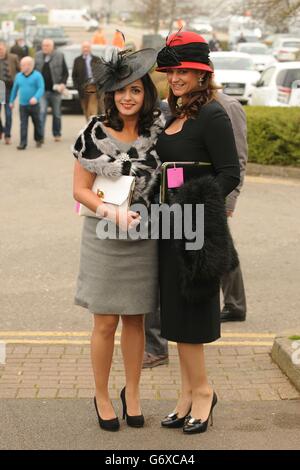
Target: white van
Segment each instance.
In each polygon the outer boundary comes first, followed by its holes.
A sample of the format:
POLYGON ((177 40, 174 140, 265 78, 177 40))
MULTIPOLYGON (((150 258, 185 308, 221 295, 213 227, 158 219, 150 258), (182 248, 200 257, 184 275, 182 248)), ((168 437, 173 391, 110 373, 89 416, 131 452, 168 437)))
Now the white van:
POLYGON ((97 20, 91 18, 86 9, 54 9, 49 11, 48 19, 49 25, 50 25, 79 28, 83 28, 87 31, 93 31, 97 29, 99 25, 97 20))

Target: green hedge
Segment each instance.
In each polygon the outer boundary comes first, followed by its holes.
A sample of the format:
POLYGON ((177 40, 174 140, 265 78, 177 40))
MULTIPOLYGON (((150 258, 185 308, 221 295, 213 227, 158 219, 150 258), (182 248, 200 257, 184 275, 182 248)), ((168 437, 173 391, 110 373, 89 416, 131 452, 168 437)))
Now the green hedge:
POLYGON ((249 160, 250 162, 268 165, 276 165, 300 167, 300 107, 264 107, 244 106, 247 116, 248 130, 249 160))
MULTIPOLYGON (((300 107, 265 107, 245 106, 244 109, 246 111, 248 128, 249 161, 255 163, 267 165, 274 165, 300 167, 300 107)), ((153 72, 152 78, 157 87, 159 95, 162 99, 166 97, 168 88, 165 75, 158 72, 153 72)))

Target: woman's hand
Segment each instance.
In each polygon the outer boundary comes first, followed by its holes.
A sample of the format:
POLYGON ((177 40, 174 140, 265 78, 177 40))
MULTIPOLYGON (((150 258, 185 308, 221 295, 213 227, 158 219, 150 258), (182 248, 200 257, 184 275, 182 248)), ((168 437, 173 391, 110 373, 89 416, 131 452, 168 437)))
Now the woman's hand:
POLYGON ((141 216, 136 212, 119 209, 119 210, 116 211, 116 223, 123 231, 127 231, 135 227, 140 224, 141 216))

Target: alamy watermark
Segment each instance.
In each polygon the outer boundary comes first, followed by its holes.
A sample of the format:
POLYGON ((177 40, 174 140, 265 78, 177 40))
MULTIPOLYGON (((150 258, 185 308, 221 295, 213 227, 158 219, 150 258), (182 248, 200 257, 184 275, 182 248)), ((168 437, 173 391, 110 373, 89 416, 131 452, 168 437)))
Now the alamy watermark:
POLYGON ((183 205, 177 204, 170 205, 166 204, 152 204, 149 210, 142 204, 137 203, 130 206, 130 211, 136 212, 140 214, 139 222, 122 230, 113 222, 106 218, 101 218, 97 225, 96 232, 98 239, 129 239, 133 240, 148 239, 168 239, 185 240, 185 250, 199 250, 203 247, 204 239, 204 204, 187 204, 183 205))

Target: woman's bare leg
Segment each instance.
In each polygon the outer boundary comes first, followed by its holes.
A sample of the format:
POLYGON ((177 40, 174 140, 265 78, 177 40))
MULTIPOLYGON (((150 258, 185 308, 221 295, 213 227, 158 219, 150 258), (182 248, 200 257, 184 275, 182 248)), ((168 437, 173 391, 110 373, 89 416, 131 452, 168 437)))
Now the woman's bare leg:
POLYGON ((139 386, 143 361, 145 344, 144 323, 144 315, 124 315, 122 318, 121 348, 124 362, 126 381, 126 399, 128 415, 133 416, 140 415, 141 413, 139 386))
POLYGON ((112 419, 116 417, 109 395, 108 387, 109 377, 111 367, 114 348, 114 341, 115 333, 119 320, 119 315, 108 315, 94 314, 94 326, 91 338, 91 358, 94 375, 96 391, 95 394, 99 413, 102 419, 112 419))
POLYGON ((179 399, 176 406, 175 410, 178 414, 178 418, 184 417, 189 411, 191 407, 192 403, 192 388, 190 380, 188 375, 188 371, 180 348, 178 343, 178 352, 180 365, 181 383, 181 391, 179 399))
POLYGON ((192 409, 191 414, 193 418, 200 419, 204 421, 208 418, 209 413, 212 401, 213 391, 208 381, 205 364, 204 348, 203 344, 198 344, 178 343, 178 349, 188 375, 192 391, 192 409))

